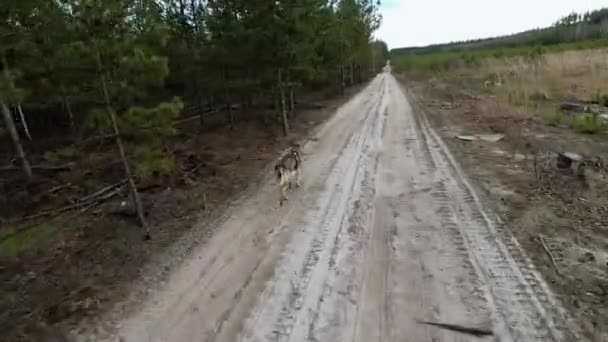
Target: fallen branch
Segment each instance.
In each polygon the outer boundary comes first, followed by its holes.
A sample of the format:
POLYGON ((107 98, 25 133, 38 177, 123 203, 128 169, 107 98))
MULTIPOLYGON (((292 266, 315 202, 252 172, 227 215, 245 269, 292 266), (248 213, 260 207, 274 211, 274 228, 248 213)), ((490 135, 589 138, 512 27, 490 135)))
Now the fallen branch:
POLYGON ((126 184, 127 181, 128 180, 124 179, 119 182, 103 188, 95 192, 80 199, 79 202, 85 202, 91 199, 99 196, 105 193, 123 185, 126 184))
MULTIPOLYGON (((81 209, 80 212, 82 213, 92 208, 121 192, 124 188, 126 184, 122 184, 122 185, 114 189, 114 190, 96 198, 93 198, 85 202, 79 202, 75 204, 67 206, 57 209, 47 211, 37 214, 22 218, 17 221, 28 221, 47 216, 56 216, 62 213, 67 212, 73 210, 81 209)), ((36 226, 37 225, 26 225, 16 229, 12 232, 8 234, 4 235, 0 238, 0 242, 4 241, 24 232, 36 226)))
POLYGON ((20 221, 28 221, 36 219, 47 216, 55 216, 65 212, 77 209, 83 206, 89 204, 85 202, 80 202, 75 204, 56 209, 46 211, 33 215, 25 217, 19 220, 20 221))
POLYGON ((198 163, 198 165, 191 170, 187 172, 184 174, 183 178, 188 178, 199 170, 203 165, 203 163, 198 163))
MULTIPOLYGON (((73 165, 71 164, 65 164, 67 165, 57 166, 42 166, 40 165, 31 167, 32 170, 45 171, 51 171, 56 172, 67 171, 71 170, 73 165)), ((0 171, 6 172, 13 171, 19 171, 23 170, 19 167, 13 166, 6 166, 4 167, 0 167, 0 171)))
POLYGON ((560 276, 562 276, 562 274, 557 264, 556 260, 554 256, 548 247, 543 236, 539 234, 539 238, 543 247, 543 248, 547 254, 550 258, 553 265, 557 274, 560 276))
POLYGON ((191 121, 200 120, 200 115, 195 115, 197 116, 194 116, 178 120, 173 122, 173 125, 177 125, 183 123, 189 122, 191 121))
POLYGON ((68 183, 57 186, 56 186, 48 190, 42 192, 32 197, 38 199, 40 199, 39 200, 49 195, 55 194, 56 193, 64 189, 72 187, 72 183, 68 183))
POLYGON ((49 190, 44 193, 46 194, 52 194, 57 192, 66 188, 68 188, 72 186, 72 183, 65 183, 67 184, 60 185, 50 189, 49 190))
MULTIPOLYGON (((174 121, 172 125, 177 125, 183 123, 198 120, 200 120, 201 114, 198 115, 197 115, 182 119, 174 121)), ((223 105, 206 111, 202 113, 203 117, 204 116, 216 113, 228 108, 228 106, 227 105, 223 105)), ((235 105, 231 105, 231 109, 236 109, 235 105)), ((190 111, 192 110, 187 108, 186 111, 190 111)), ((152 128, 154 127, 150 127, 148 128, 152 128)))
POLYGON ((76 143, 77 146, 83 146, 97 142, 116 138, 116 134, 108 134, 106 135, 94 136, 76 143))
POLYGON ((96 204, 105 200, 121 191, 126 183, 126 179, 120 182, 104 188, 100 190, 77 201, 77 203, 56 209, 46 211, 33 215, 25 217, 18 221, 28 221, 39 218, 47 216, 55 216, 65 212, 78 209, 92 204, 96 204), (114 191, 109 193, 111 196, 103 196, 106 192, 117 189, 119 191, 114 191))
POLYGON ((80 213, 83 213, 112 197, 119 193, 124 189, 125 185, 126 184, 123 184, 110 192, 105 194, 105 195, 95 199, 96 200, 92 201, 85 207, 80 210, 80 213))
POLYGON ((468 327, 460 325, 436 322, 424 321, 417 321, 418 323, 423 324, 430 325, 446 329, 448 330, 460 332, 479 337, 480 336, 492 336, 494 331, 486 329, 473 327, 468 327))

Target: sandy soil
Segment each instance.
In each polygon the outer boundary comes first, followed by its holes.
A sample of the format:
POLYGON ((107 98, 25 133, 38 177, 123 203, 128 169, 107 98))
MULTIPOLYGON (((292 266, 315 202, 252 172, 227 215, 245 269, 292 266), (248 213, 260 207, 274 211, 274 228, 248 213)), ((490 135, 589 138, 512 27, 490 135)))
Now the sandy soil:
POLYGON ((96 336, 100 340, 116 341, 460 341, 483 340, 518 341, 577 340, 578 328, 560 307, 515 240, 502 226, 491 210, 484 206, 440 138, 424 117, 413 111, 403 91, 393 76, 385 72, 345 105, 303 146, 304 158, 303 187, 293 192, 284 207, 278 207, 278 190, 269 168, 266 182, 234 203, 217 225, 216 234, 205 244, 200 246, 141 306, 125 317, 119 308, 106 317, 110 333, 96 336), (482 338, 420 323, 427 321, 491 330, 495 336, 482 338))
MULTIPOLYGON (((567 125, 550 126, 537 111, 514 107, 479 89, 481 83, 465 77, 458 79, 406 79, 410 98, 415 105, 416 110, 425 114, 470 178, 475 180, 474 185, 485 201, 502 219, 504 228, 514 235, 527 255, 555 294, 555 298, 575 317, 586 338, 595 341, 608 341, 608 327, 605 323, 608 318, 608 248, 606 223, 608 219, 608 169, 605 165, 608 142, 606 133, 587 135, 579 133, 567 125), (560 170, 557 165, 557 152, 575 152, 594 162, 585 166, 585 171, 581 174, 573 169, 560 170), (503 139, 495 142, 459 140, 457 135, 502 134, 503 139)), ((559 100, 543 103, 543 109, 554 110, 560 106, 559 100)))

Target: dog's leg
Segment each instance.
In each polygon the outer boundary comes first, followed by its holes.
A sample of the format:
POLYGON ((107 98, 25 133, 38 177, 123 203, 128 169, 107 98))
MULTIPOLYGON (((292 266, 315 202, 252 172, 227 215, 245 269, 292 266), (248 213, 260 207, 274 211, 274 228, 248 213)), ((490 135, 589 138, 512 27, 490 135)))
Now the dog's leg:
POLYGON ((289 184, 288 179, 286 180, 284 176, 282 176, 280 180, 279 186, 280 194, 280 206, 284 205, 283 204, 287 199, 287 192, 289 184))
POLYGON ((281 204, 282 206, 284 202, 288 200, 288 194, 287 196, 288 188, 289 184, 287 184, 282 187, 282 197, 281 204))
POLYGON ((296 171, 296 188, 299 188, 301 185, 301 171, 299 167, 296 171))

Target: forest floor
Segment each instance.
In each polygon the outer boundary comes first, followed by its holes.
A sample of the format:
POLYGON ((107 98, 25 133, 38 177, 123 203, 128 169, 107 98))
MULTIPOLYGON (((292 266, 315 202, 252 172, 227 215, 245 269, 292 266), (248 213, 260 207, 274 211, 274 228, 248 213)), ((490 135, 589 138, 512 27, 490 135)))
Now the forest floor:
POLYGON ((215 229, 214 224, 231 202, 270 174, 268 167, 291 142, 305 140, 313 129, 329 118, 338 106, 360 88, 352 87, 344 98, 319 99, 319 95, 305 101, 292 115, 290 137, 283 137, 278 126, 265 124, 255 119, 241 119, 231 130, 226 123, 226 113, 215 114, 207 128, 201 130, 197 121, 179 125, 179 136, 167 144, 165 152, 173 154, 176 161, 176 171, 168 175, 140 179, 140 189, 153 239, 145 243, 130 206, 126 189, 121 183, 121 168, 111 141, 95 142, 94 146, 57 148, 53 152, 37 153, 29 151, 34 165, 69 162, 65 169, 39 170, 35 180, 26 190, 15 181, 19 173, 5 172, 1 185, 5 192, 0 198, 2 208, 0 224, 0 341, 40 341, 50 336, 71 330, 82 322, 95 317, 127 297, 145 297, 147 290, 157 285, 192 249, 212 236, 215 229), (69 207, 81 199, 109 185, 116 185, 97 197, 101 200, 60 213, 55 209, 69 207), (141 291, 133 293, 134 283, 141 291), (31 217, 41 213, 47 213, 38 218, 31 217), (13 218, 30 217, 27 221, 13 218))
POLYGON ((608 65, 601 61, 602 52, 570 52, 562 54, 547 56, 542 69, 535 72, 525 71, 520 64, 500 64, 488 69, 465 70, 434 77, 411 76, 402 80, 406 85, 416 109, 425 113, 479 191, 490 200, 508 230, 517 240, 567 310, 579 319, 587 337, 594 341, 607 341, 608 329, 605 323, 608 318, 608 193, 608 136, 604 127, 594 134, 583 134, 576 130, 576 117, 585 114, 567 111, 562 113, 559 108, 564 101, 590 105, 592 96, 605 73, 594 68, 607 69, 608 65), (577 169, 577 162, 570 168, 561 169, 557 167, 557 154, 566 152, 574 153, 586 163, 585 169, 577 169), (497 71, 512 78, 503 77, 500 85, 494 85, 494 73, 497 71), (492 80, 488 90, 486 80, 492 80), (599 58, 599 64, 591 63, 599 58))

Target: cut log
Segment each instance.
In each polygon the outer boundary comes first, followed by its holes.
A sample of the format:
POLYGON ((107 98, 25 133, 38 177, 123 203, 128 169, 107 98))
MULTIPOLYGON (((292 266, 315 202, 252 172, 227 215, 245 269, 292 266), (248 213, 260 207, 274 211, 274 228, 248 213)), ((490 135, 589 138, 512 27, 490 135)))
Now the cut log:
POLYGON ((566 152, 562 153, 558 153, 557 160, 557 168, 560 169, 571 169, 573 164, 574 163, 578 163, 582 161, 583 157, 580 155, 575 153, 569 152, 566 152))
POLYGON ((561 110, 566 111, 581 113, 588 113, 590 110, 590 106, 587 105, 583 103, 569 102, 565 102, 560 105, 561 110))

